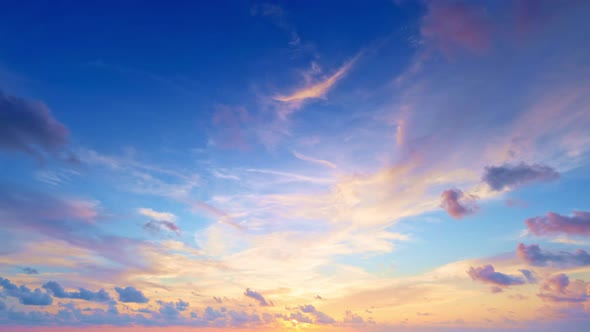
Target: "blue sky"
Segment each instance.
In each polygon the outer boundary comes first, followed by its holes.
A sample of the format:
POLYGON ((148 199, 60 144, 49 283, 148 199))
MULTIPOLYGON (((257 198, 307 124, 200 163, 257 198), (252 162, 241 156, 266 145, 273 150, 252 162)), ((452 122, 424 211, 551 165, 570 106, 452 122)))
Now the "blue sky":
POLYGON ((173 329, 247 329, 424 330, 517 329, 525 331, 563 326, 582 329, 590 314, 590 216, 587 205, 590 135, 590 62, 588 6, 584 1, 444 1, 306 2, 155 2, 137 1, 89 3, 53 2, 12 2, 0 14, 0 236, 0 324, 18 331, 27 325, 95 328, 163 326, 173 329))

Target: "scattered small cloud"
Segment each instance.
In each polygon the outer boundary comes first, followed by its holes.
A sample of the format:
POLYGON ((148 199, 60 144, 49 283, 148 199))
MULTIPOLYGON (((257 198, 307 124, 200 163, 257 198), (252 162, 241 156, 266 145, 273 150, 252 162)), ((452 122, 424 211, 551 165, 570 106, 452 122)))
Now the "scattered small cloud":
POLYGON ((529 232, 538 236, 562 234, 575 235, 582 235, 586 236, 590 235, 590 212, 582 211, 574 211, 572 216, 567 216, 552 212, 548 212, 546 216, 535 217, 525 220, 525 223, 529 232))
POLYGON ((126 303, 147 303, 149 300, 141 291, 133 287, 129 286, 125 288, 115 287, 115 291, 119 294, 119 301, 126 303))
POLYGON ((482 178, 484 182, 488 184, 492 190, 500 191, 506 188, 514 188, 533 183, 540 182, 546 182, 553 181, 559 178, 559 173, 549 166, 537 164, 530 165, 523 163, 513 165, 507 164, 500 166, 490 166, 486 167, 482 178))
POLYGON ((258 302, 260 306, 271 306, 273 302, 269 302, 259 293, 250 289, 248 287, 244 293, 245 296, 254 299, 258 302))
POLYGON ((449 189, 444 191, 441 195, 442 202, 440 206, 448 212, 448 214, 456 219, 461 219, 466 216, 475 213, 479 208, 476 202, 477 197, 473 195, 468 195, 464 194, 461 190, 455 189, 449 189))
POLYGON ((473 280, 480 281, 484 283, 489 283, 499 287, 504 287, 514 285, 520 285, 525 284, 525 279, 519 276, 508 275, 500 272, 495 271, 494 267, 489 264, 478 267, 470 267, 467 273, 473 280))

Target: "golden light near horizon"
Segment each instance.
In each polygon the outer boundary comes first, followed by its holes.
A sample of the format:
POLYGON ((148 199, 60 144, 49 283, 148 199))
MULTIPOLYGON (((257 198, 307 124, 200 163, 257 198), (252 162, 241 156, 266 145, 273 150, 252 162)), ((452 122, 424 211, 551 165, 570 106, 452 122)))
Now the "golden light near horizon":
POLYGON ((335 2, 244 0, 188 1, 4 1, 0 17, 0 332, 192 331, 452 332, 585 332, 590 324, 590 45, 590 1, 519 0, 510 1, 466 0, 341 1, 335 2))

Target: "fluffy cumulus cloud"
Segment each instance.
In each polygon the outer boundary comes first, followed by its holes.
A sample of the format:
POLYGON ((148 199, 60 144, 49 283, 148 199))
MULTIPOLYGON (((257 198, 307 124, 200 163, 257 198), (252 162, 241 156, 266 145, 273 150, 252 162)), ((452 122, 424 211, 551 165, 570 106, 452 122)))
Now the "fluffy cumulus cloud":
POLYGON ((589 299, 588 288, 588 283, 581 280, 576 280, 571 283, 568 276, 562 273, 553 275, 544 280, 543 284, 541 286, 541 291, 538 295, 542 300, 553 302, 563 302, 578 303, 585 302, 589 299))
POLYGON ((49 109, 42 103, 28 100, 7 94, 0 90, 0 149, 19 151, 35 155, 42 153, 52 153, 56 151, 60 148, 67 142, 68 132, 67 128, 53 117, 49 109))
POLYGON ((529 232, 538 236, 562 234, 577 235, 582 235, 586 236, 590 235, 590 212, 582 211, 576 211, 570 216, 561 215, 554 212, 548 212, 546 216, 533 217, 525 220, 525 223, 529 232))
POLYGON ((261 306, 267 306, 272 305, 272 302, 267 301, 259 292, 251 290, 250 288, 247 288, 245 292, 244 293, 245 296, 256 300, 259 304, 261 306))
POLYGON ((517 247, 517 254, 519 258, 531 265, 536 266, 545 266, 550 265, 563 267, 584 266, 590 266, 590 255, 585 250, 579 249, 573 253, 562 251, 555 253, 547 251, 541 250, 540 246, 535 244, 527 245, 520 243, 517 247))
POLYGON ((530 165, 523 163, 512 165, 490 166, 485 168, 484 174, 482 179, 486 183, 495 191, 500 191, 506 188, 513 188, 537 182, 546 182, 555 180, 559 178, 559 173, 549 166, 536 164, 530 165))
POLYGON ((127 303, 147 303, 149 300, 141 291, 133 287, 129 286, 125 288, 115 287, 115 291, 119 294, 119 301, 127 303))
POLYGON ((447 211, 449 215, 457 219, 461 219, 465 216, 475 213, 478 209, 476 202, 476 197, 473 195, 468 195, 464 194, 461 190, 455 189, 449 189, 444 191, 441 195, 441 207, 447 211))
POLYGON ((4 290, 4 294, 7 296, 17 298, 21 304, 26 305, 33 305, 40 306, 51 305, 53 301, 52 297, 48 294, 37 288, 33 291, 24 285, 18 286, 10 282, 10 280, 6 279, 0 277, 0 285, 4 290))
POLYGON ((494 267, 489 264, 478 267, 470 267, 467 272, 470 277, 474 280, 482 282, 492 284, 498 287, 504 287, 514 285, 521 285, 526 283, 525 279, 519 276, 510 275, 495 271, 494 267))
POLYGON ((59 298, 79 299, 88 301, 99 302, 105 302, 114 301, 111 297, 108 292, 103 289, 95 292, 88 290, 84 288, 80 288, 76 291, 67 291, 58 283, 54 281, 50 281, 41 286, 52 293, 54 297, 59 298))

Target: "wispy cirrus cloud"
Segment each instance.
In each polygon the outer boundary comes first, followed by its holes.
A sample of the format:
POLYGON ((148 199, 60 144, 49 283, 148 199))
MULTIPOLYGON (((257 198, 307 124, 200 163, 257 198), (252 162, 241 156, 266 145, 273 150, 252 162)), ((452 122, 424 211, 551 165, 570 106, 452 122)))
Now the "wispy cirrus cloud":
POLYGON ((315 164, 335 169, 337 168, 336 164, 333 163, 329 161, 312 157, 302 154, 296 151, 293 151, 293 155, 297 158, 301 160, 309 162, 315 164))
POLYGON ((315 99, 324 97, 327 92, 339 81, 344 77, 357 61, 359 57, 359 54, 352 59, 348 61, 343 65, 332 75, 318 82, 308 84, 300 88, 291 94, 285 95, 278 95, 272 98, 278 101, 285 103, 300 103, 310 99, 315 99))

